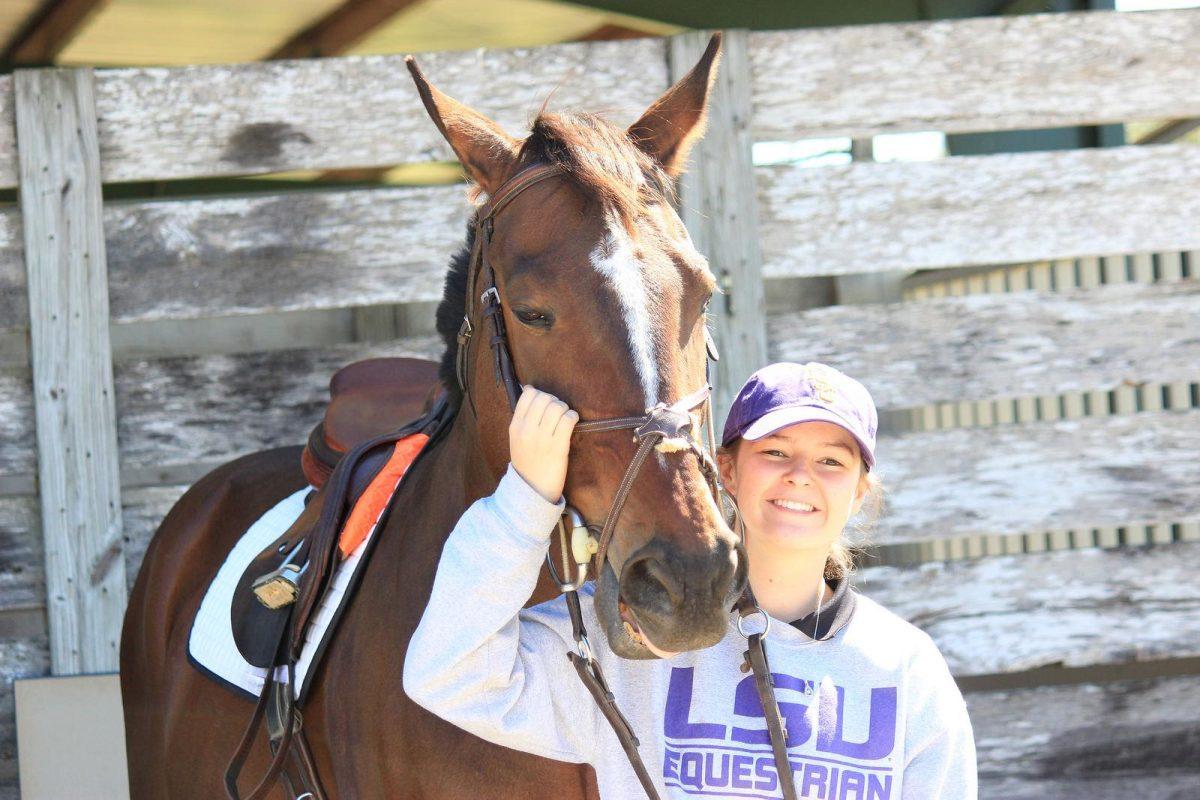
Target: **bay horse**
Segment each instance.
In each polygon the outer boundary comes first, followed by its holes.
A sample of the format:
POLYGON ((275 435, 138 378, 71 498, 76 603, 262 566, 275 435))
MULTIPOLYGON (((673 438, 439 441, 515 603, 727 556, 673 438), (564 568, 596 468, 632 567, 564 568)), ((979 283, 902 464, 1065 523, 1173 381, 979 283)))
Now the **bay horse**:
MULTIPOLYGON (((706 383, 706 308, 716 282, 672 207, 672 184, 702 128, 721 46, 718 34, 693 70, 665 93, 626 131, 593 114, 540 112, 525 140, 513 139, 491 120, 431 86, 410 58, 409 67, 426 108, 483 196, 489 195, 530 165, 552 164, 562 173, 523 192, 494 223, 488 250, 519 379, 563 398, 586 420, 645 414, 650 407, 690 395, 706 383)), ((400 685, 406 647, 427 602, 443 543, 467 506, 494 490, 507 465, 509 403, 495 379, 489 347, 466 349, 466 399, 457 381, 458 330, 467 311, 466 276, 473 232, 452 262, 436 320, 447 345, 439 372, 456 414, 447 431, 408 473, 361 580, 303 706, 304 727, 326 792, 339 798, 595 798, 593 771, 489 744, 437 718, 407 699, 400 685)), ((135 800, 223 797, 222 771, 249 718, 250 703, 188 666, 188 632, 207 587, 241 532, 276 503, 305 486, 297 447, 248 454, 207 474, 184 494, 156 531, 130 597, 121 643, 121 678, 131 794, 135 800)), ((730 608, 746 579, 737 540, 712 498, 699 457, 652 452, 628 497, 606 562, 613 573, 596 599, 609 647, 626 658, 650 655, 623 627, 618 606, 635 609, 643 633, 664 649, 680 651, 710 646, 725 632, 730 608)), ((586 520, 603 520, 636 447, 625 429, 574 442, 565 494, 586 520)), ((262 774, 271 756, 263 740, 252 751, 246 774, 262 774)), ((558 589, 543 573, 530 605, 553 598, 558 589)), ((277 786, 270 797, 289 797, 277 786)))

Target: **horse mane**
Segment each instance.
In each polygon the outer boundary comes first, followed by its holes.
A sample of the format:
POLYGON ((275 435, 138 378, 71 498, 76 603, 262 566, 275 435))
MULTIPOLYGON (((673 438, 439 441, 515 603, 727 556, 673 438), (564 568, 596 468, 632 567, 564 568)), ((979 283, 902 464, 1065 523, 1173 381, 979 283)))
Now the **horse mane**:
MULTIPOLYGON (((555 165, 590 199, 619 220, 631 233, 640 208, 649 202, 673 201, 674 193, 672 181, 654 159, 635 145, 626 132, 600 115, 580 112, 552 113, 541 111, 533 121, 530 135, 521 146, 518 162, 523 165, 542 163, 555 165)), ((436 327, 446 346, 438 372, 452 407, 458 409, 463 398, 456 376, 457 336, 466 308, 467 280, 476 227, 473 219, 468 225, 465 244, 451 259, 436 316, 436 327)))

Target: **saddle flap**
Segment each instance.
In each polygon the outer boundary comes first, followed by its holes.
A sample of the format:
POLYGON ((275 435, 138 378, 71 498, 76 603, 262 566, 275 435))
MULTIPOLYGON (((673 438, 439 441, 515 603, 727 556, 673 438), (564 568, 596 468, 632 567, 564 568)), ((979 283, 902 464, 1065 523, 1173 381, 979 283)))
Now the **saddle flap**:
MULTIPOLYGON (((252 561, 239 580, 234 594, 231 617, 234 639, 239 651, 250 665, 265 668, 282 664, 281 642, 286 631, 294 604, 285 598, 269 607, 260 598, 265 592, 256 592, 256 583, 272 573, 280 573, 285 563, 296 570, 283 570, 282 578, 290 580, 297 587, 307 576, 300 572, 308 558, 312 532, 316 526, 325 500, 326 492, 323 488, 312 495, 303 512, 293 525, 267 547, 252 561)), ((349 506, 353 507, 387 463, 393 449, 385 446, 376 448, 364 456, 354 469, 350 479, 349 506)))
POLYGON ((319 495, 311 495, 303 512, 289 528, 251 561, 239 580, 233 595, 230 611, 234 641, 238 650, 248 663, 255 667, 268 668, 280 665, 282 657, 281 650, 294 602, 275 608, 269 608, 260 601, 252 586, 259 578, 281 567, 285 561, 302 566, 308 555, 305 539, 319 517, 322 504, 319 495))

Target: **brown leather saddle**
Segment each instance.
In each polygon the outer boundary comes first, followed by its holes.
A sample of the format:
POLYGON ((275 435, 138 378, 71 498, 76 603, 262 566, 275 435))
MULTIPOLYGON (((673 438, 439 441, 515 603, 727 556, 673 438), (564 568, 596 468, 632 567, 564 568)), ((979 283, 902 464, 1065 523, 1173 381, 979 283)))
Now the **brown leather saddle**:
POLYGON ((253 560, 238 582, 231 611, 234 640, 242 656, 253 666, 267 668, 281 664, 281 646, 313 550, 312 536, 332 498, 328 480, 350 451, 383 436, 386 440, 358 455, 348 472, 345 496, 335 501, 345 508, 330 514, 337 528, 387 461, 391 451, 387 436, 412 427, 412 432, 426 428, 439 391, 437 363, 414 358, 376 358, 353 363, 337 371, 330 381, 331 400, 321 422, 313 429, 302 455, 301 466, 314 489, 306 499, 305 509, 293 525, 253 560), (272 587, 261 588, 272 575, 276 579, 272 587), (276 600, 270 607, 260 597, 276 600))
POLYGON ((338 370, 330 380, 331 401, 322 420, 311 433, 302 456, 304 474, 314 488, 320 489, 344 454, 358 443, 395 429, 420 416, 431 408, 440 388, 437 362, 414 358, 375 358, 352 363, 338 370))

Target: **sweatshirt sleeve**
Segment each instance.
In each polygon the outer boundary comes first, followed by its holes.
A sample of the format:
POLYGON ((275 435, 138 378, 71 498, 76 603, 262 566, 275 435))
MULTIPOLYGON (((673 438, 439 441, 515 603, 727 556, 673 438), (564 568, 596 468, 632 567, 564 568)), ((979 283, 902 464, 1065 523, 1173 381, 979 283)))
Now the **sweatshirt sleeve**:
POLYGON ((522 607, 533 592, 548 547, 549 535, 562 511, 562 503, 552 505, 531 488, 510 466, 494 494, 475 503, 466 511, 445 543, 428 606, 411 640, 404 663, 403 685, 410 698, 436 715, 488 741, 550 758, 578 763, 590 761, 595 715, 592 702, 566 655, 575 648, 561 599, 523 612, 522 607))
POLYGON ((942 655, 928 636, 910 666, 908 679, 912 687, 912 705, 908 714, 902 800, 919 800, 935 797, 945 800, 975 800, 977 796, 977 765, 973 733, 965 702, 942 655))

